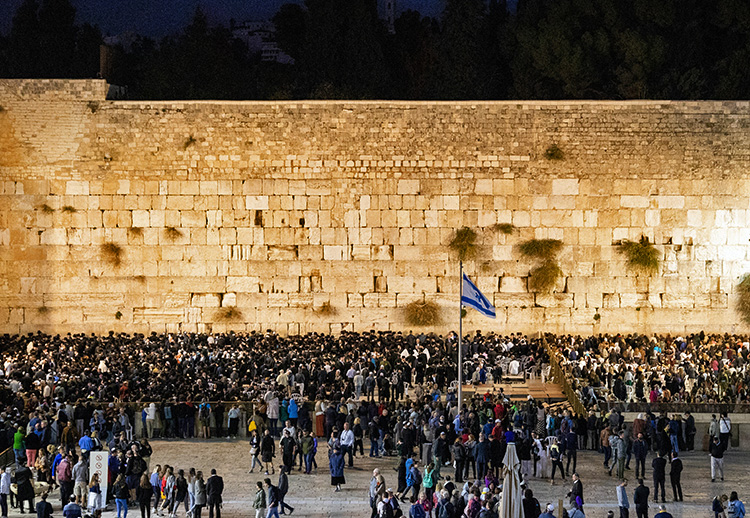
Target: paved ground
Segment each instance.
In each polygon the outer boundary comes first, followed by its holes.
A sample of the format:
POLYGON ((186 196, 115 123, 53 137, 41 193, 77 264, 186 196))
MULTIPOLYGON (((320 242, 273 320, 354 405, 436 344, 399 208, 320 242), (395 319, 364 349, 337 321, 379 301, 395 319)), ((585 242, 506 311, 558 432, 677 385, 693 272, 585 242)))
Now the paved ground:
MULTIPOLYGON (((191 467, 202 470, 207 474, 215 467, 225 480, 225 501, 222 517, 254 516, 250 507, 255 493, 255 482, 264 478, 263 474, 249 474, 249 452, 245 441, 214 440, 208 441, 193 440, 189 441, 154 441, 152 463, 169 464, 186 470, 191 467)), ((346 471, 347 483, 341 493, 335 493, 330 485, 326 452, 321 450, 318 455, 319 471, 310 476, 294 471, 290 477, 290 492, 286 501, 296 508, 293 516, 310 517, 324 517, 369 516, 367 489, 372 469, 379 466, 390 486, 396 487, 395 459, 355 458, 356 469, 346 471)), ((738 491, 742 500, 750 499, 750 453, 731 451, 727 453, 725 482, 711 483, 708 456, 702 452, 685 453, 683 479, 684 503, 672 503, 668 498, 667 509, 677 518, 694 518, 713 517, 710 508, 713 495, 738 491)), ((602 465, 602 456, 593 452, 579 452, 578 470, 584 486, 586 517, 605 518, 608 510, 615 510, 618 517, 615 492, 616 478, 608 476, 602 465)), ((551 485, 548 480, 532 480, 530 486, 542 504, 563 500, 570 487, 570 479, 551 485)), ((625 475, 631 478, 628 493, 631 501, 635 483, 632 470, 625 475)), ((55 516, 61 516, 57 494, 50 500, 55 508, 55 516)), ((103 518, 113 518, 115 513, 106 511, 103 518)), ((20 518, 20 513, 14 508, 10 514, 20 518)), ((130 516, 139 515, 138 509, 131 509, 130 516)), ((649 517, 657 513, 653 505, 649 517)), ((271 477, 276 483, 278 475, 271 477)), ((177 517, 185 518, 181 511, 177 517)), ((646 473, 650 479, 650 468, 646 473)), ((630 516, 636 516, 633 509, 630 516)), ((646 485, 653 486, 648 480, 646 485)))

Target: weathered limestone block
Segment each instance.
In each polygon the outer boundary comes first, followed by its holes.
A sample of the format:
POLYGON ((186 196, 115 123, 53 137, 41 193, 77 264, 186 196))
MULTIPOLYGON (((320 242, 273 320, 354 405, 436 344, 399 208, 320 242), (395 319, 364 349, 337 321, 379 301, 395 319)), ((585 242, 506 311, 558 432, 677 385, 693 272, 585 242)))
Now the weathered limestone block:
POLYGON ((527 291, 526 286, 526 278, 505 276, 500 278, 500 293, 523 293, 527 291))

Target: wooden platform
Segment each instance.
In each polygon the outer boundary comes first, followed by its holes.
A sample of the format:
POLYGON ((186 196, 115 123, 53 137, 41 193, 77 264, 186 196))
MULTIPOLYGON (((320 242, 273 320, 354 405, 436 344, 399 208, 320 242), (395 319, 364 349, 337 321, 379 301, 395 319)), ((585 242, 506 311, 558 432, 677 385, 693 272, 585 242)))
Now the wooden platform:
POLYGON ((504 383, 487 385, 463 385, 463 394, 470 397, 475 393, 484 394, 489 391, 491 393, 499 393, 501 387, 507 398, 513 401, 519 401, 526 400, 529 394, 535 399, 543 401, 552 404, 566 401, 565 396, 560 386, 554 383, 543 383, 538 379, 534 380, 529 380, 519 383, 508 384, 504 383))

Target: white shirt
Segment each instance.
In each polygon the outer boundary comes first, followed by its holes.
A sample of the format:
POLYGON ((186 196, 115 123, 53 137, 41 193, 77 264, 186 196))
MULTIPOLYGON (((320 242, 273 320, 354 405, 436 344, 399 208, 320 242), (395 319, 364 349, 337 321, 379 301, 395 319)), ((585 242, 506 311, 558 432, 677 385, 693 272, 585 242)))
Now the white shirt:
POLYGON ((8 471, 4 471, 0 479, 0 494, 6 494, 4 495, 10 494, 11 480, 11 475, 8 471))
POLYGON ((726 418, 722 417, 719 421, 720 429, 720 433, 730 433, 731 429, 731 421, 728 417, 726 418))
POLYGON ((343 430, 341 433, 340 438, 340 442, 342 445, 349 446, 353 445, 354 441, 354 435, 352 430, 343 430))

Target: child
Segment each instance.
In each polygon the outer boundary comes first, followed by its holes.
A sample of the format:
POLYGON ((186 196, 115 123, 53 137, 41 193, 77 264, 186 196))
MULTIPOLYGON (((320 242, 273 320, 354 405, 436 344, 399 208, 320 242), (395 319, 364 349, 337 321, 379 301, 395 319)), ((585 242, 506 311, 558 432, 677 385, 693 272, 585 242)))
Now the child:
POLYGON ((714 498, 712 504, 712 509, 715 518, 726 518, 725 509, 725 505, 724 503, 727 499, 726 495, 722 495, 721 497, 717 495, 714 498))
POLYGON ((102 497, 99 477, 99 473, 94 473, 91 477, 89 486, 88 505, 87 505, 89 513, 93 516, 96 512, 98 510, 102 508, 102 497))

